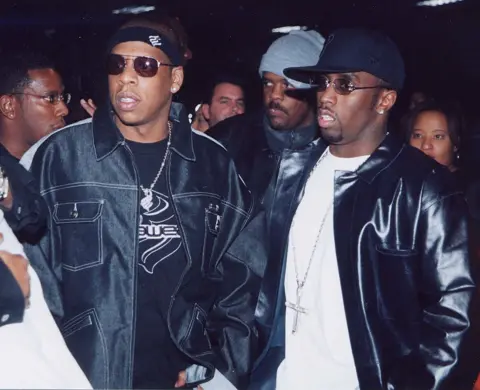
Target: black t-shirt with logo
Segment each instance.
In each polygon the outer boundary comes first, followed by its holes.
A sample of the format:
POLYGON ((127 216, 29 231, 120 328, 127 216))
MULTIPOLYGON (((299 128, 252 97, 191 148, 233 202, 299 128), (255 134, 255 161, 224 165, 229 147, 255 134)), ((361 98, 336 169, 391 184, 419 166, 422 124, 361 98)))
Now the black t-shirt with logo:
MULTIPOLYGON (((189 359, 177 349, 170 336, 167 325, 167 312, 172 294, 177 286, 181 275, 186 265, 186 257, 173 208, 166 188, 166 166, 152 191, 151 201, 144 199, 145 194, 140 189, 140 212, 137 291, 137 315, 136 319, 133 388, 152 388, 161 389, 173 388, 179 372, 190 365, 189 359)), ((149 189, 157 174, 166 150, 167 140, 154 143, 145 144, 128 141, 128 145, 133 153, 141 184, 145 189, 149 189)))

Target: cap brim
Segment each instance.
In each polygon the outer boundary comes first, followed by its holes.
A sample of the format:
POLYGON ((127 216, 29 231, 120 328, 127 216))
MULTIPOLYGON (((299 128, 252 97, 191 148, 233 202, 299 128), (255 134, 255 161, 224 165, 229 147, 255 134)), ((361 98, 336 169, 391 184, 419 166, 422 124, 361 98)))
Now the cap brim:
POLYGON ((357 72, 362 70, 352 68, 340 67, 320 67, 317 65, 312 66, 302 67, 293 67, 284 69, 284 74, 288 77, 294 80, 299 81, 303 83, 310 84, 314 84, 314 80, 315 76, 321 74, 338 73, 342 73, 357 72))

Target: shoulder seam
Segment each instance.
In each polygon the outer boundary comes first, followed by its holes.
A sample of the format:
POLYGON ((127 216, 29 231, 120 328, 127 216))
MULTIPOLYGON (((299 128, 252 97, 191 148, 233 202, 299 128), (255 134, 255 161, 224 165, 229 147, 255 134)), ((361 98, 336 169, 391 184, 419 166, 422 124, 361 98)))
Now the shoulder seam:
POLYGON ((192 129, 192 132, 207 139, 221 147, 223 150, 227 151, 227 150, 224 145, 223 145, 218 141, 210 136, 204 133, 194 129, 192 129))

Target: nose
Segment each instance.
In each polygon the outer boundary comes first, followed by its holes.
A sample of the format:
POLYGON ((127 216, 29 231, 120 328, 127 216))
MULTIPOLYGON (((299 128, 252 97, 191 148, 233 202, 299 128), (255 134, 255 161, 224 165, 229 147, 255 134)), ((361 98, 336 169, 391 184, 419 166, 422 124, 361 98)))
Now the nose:
POLYGON ((64 101, 61 101, 55 105, 56 111, 56 116, 59 117, 64 117, 68 115, 69 114, 69 110, 67 106, 64 101))
POLYGON ((422 141, 421 148, 423 150, 427 150, 427 151, 433 148, 433 146, 430 140, 429 139, 425 139, 422 141))
POLYGON ((126 64, 124 69, 122 73, 118 76, 118 80, 123 84, 131 84, 136 83, 138 79, 138 75, 135 70, 134 68, 133 61, 132 59, 126 59, 126 64))
POLYGON ((283 100, 285 96, 285 87, 280 83, 276 83, 273 87, 271 96, 272 98, 272 100, 278 100, 283 101, 283 100))
POLYGON ((334 83, 330 83, 327 88, 323 91, 317 90, 317 103, 320 105, 333 105, 336 103, 337 99, 337 94, 334 89, 333 84, 334 83))

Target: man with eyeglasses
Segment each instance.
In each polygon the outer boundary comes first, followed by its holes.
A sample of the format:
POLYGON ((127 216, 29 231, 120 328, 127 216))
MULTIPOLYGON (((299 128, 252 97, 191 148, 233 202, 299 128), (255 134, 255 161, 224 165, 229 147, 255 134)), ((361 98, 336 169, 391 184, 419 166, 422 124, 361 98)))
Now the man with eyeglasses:
POLYGON ((0 356, 0 387, 7 388, 55 387, 63 388, 90 387, 88 381, 69 351, 47 307, 37 275, 30 267, 20 243, 36 243, 45 232, 47 208, 30 173, 19 164, 19 160, 28 148, 46 134, 64 125, 63 117, 69 112, 62 100, 69 100, 68 96, 63 94, 63 85, 51 62, 40 54, 30 51, 26 52, 5 53, 0 62, 0 250, 0 342, 2 349, 0 356))
MULTIPOLYGON (((5 53, 0 63, 0 208, 7 222, 20 242, 36 243, 45 232, 47 208, 31 175, 19 164, 19 160, 27 149, 47 133, 64 125, 63 117, 69 112, 64 103, 57 105, 46 100, 53 96, 57 96, 63 94, 63 87, 60 76, 54 69, 52 62, 40 54, 33 51, 25 52, 5 53)), ((3 252, 0 263, 0 326, 18 324, 23 321, 25 310, 25 302, 29 295, 28 260, 3 252)))
POLYGON ((255 203, 224 148, 212 139, 191 129, 184 106, 171 101, 183 84, 183 56, 173 30, 162 24, 137 20, 128 23, 115 33, 108 45, 106 68, 108 72, 109 100, 96 110, 93 118, 53 134, 37 147, 31 167, 51 212, 48 233, 38 246, 28 248, 28 254, 42 281, 50 308, 58 320, 68 346, 95 388, 174 388, 179 375, 188 386, 223 378, 223 383, 212 388, 245 388, 256 351, 256 333, 253 328, 254 312, 260 281, 261 266, 256 259, 264 257, 262 214, 256 214, 255 203))
POLYGON ((69 112, 67 105, 71 99, 70 95, 65 93, 62 79, 51 61, 40 54, 32 51, 9 53, 3 57, 0 66, 0 142, 15 158, 20 159, 29 148, 42 138, 55 130, 65 126, 65 117, 69 112))
MULTIPOLYGON (((322 136, 329 144, 311 171, 306 174, 307 183, 296 191, 301 199, 290 229, 287 261, 283 264, 282 279, 275 289, 285 291, 284 299, 278 301, 277 310, 286 310, 286 320, 273 322, 272 327, 283 327, 286 340, 286 357, 277 370, 276 389, 434 389, 471 389, 475 375, 465 360, 469 334, 469 307, 475 288, 470 269, 467 239, 467 213, 464 199, 446 170, 388 133, 387 124, 388 114, 394 105, 405 78, 404 63, 396 45, 382 33, 361 29, 341 29, 330 35, 316 66, 286 69, 287 76, 317 85, 317 117, 322 136)), ((261 293, 276 295, 272 289, 261 293)))

